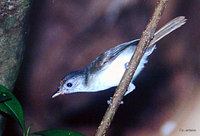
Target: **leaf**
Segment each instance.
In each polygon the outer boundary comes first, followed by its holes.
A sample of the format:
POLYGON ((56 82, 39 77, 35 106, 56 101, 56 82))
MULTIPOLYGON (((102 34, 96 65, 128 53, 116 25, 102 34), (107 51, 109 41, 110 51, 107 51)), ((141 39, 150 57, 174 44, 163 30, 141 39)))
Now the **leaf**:
POLYGON ((63 130, 59 129, 60 130, 56 129, 52 129, 54 130, 48 130, 36 132, 31 134, 35 135, 48 136, 85 136, 81 134, 76 132, 67 130, 63 130))
POLYGON ((9 93, 5 92, 0 92, 0 103, 3 102, 8 101, 6 100, 11 100, 11 95, 9 93))
POLYGON ((9 97, 6 97, 10 99, 7 99, 4 101, 0 103, 0 111, 4 112, 4 113, 8 114, 14 118, 14 119, 18 121, 22 129, 24 134, 25 134, 25 126, 24 117, 23 110, 21 105, 17 99, 12 93, 11 91, 0 85, 0 93, 2 93, 2 95, 6 95, 5 94, 9 97))
POLYGON ((25 135, 25 136, 29 136, 29 133, 32 126, 32 123, 27 129, 27 131, 25 135))

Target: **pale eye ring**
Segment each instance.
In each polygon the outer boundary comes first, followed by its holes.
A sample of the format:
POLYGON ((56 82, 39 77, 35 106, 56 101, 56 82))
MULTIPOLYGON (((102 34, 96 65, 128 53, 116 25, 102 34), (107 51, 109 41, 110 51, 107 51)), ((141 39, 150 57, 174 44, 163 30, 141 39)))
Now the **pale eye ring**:
POLYGON ((72 83, 67 83, 67 87, 72 87, 72 83))

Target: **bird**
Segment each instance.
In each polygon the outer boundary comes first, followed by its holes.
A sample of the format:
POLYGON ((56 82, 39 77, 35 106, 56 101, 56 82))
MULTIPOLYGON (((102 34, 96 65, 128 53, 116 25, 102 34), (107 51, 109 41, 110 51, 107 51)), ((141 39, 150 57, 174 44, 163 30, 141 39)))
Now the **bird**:
MULTIPOLYGON (((128 68, 129 62, 140 40, 136 39, 128 42, 123 43, 112 48, 108 50, 101 54, 95 59, 85 68, 84 69, 73 72, 72 72, 67 75, 61 80, 57 91, 52 97, 53 98, 54 98, 60 95, 75 93, 80 92, 88 92, 88 93, 101 91, 106 90, 110 88, 118 86, 123 75, 126 69, 128 68)), ((145 65, 148 61, 147 59, 150 54, 156 49, 156 47, 155 43, 173 31, 180 27, 187 22, 184 16, 179 16, 172 20, 162 27, 156 32, 155 32, 154 36, 144 54, 132 78, 127 90, 124 95, 125 96, 130 93, 136 88, 133 82, 134 80, 143 69, 145 65)), ((112 98, 112 97, 107 102, 109 105, 112 98)))

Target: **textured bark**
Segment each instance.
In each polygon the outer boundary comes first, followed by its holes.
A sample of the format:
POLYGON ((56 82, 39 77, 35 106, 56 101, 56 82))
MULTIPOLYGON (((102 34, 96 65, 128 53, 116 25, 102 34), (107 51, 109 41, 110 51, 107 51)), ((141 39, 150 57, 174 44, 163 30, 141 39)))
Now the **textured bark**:
MULTIPOLYGON (((27 10, 29 9, 30 5, 29 0, 1 0, 0 3, 0 85, 2 85, 11 90, 13 90, 14 86, 17 76, 22 59, 24 47, 24 36, 25 32, 24 25, 25 16, 27 15, 27 10)), ((0 116, 0 135, 2 135, 5 122, 5 118, 1 115, 0 116)))
POLYGON ((130 68, 126 69, 125 73, 122 78, 119 85, 116 90, 111 102, 111 103, 107 109, 107 110, 99 126, 95 135, 96 136, 105 136, 108 129, 109 128, 115 114, 125 93, 135 72, 144 53, 148 46, 149 46, 151 39, 153 39, 153 36, 160 20, 164 10, 168 1, 169 0, 160 0, 156 8, 155 9, 152 17, 146 28, 141 37, 137 47, 129 63, 129 67, 130 68))

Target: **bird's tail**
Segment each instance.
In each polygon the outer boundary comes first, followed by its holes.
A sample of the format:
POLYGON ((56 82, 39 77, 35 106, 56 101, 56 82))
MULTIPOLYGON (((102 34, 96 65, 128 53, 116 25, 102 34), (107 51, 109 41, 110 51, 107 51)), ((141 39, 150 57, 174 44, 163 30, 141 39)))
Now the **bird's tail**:
POLYGON ((184 16, 180 16, 178 17, 177 17, 169 22, 157 31, 155 32, 154 37, 151 41, 149 47, 151 47, 158 41, 173 31, 177 29, 186 23, 186 20, 184 16))

